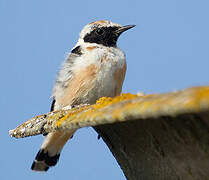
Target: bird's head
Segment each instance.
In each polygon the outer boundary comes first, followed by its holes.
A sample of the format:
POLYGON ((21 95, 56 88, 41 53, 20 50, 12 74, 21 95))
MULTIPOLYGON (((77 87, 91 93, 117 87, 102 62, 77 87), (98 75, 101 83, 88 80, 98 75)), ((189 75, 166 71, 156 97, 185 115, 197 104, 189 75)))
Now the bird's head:
POLYGON ((101 21, 96 21, 88 24, 83 28, 80 34, 79 40, 80 42, 89 43, 94 43, 102 45, 109 47, 115 47, 117 44, 118 37, 124 32, 129 29, 134 27, 136 25, 130 25, 122 26, 119 24, 114 23, 110 21, 104 20, 99 20, 101 21))

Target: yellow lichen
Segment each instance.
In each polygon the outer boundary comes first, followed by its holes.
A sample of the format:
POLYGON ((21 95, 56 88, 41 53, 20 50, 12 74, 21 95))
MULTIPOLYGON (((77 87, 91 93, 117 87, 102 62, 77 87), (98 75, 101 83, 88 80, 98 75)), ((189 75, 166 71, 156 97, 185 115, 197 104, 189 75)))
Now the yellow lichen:
MULTIPOLYGON (((93 119, 96 117, 103 117, 104 115, 104 113, 97 110, 103 108, 106 106, 107 106, 126 100, 130 100, 138 97, 140 96, 129 93, 125 93, 127 94, 122 94, 119 96, 113 97, 115 98, 107 97, 103 97, 98 100, 97 100, 96 104, 92 105, 92 109, 84 113, 83 112, 83 116, 90 116, 92 120, 93 119)), ((118 118, 117 114, 115 110, 115 114, 114 116, 118 118)))
MULTIPOLYGON (((175 97, 176 97, 175 93, 169 97, 163 98, 162 97, 158 98, 154 95, 146 95, 142 96, 136 95, 129 93, 125 93, 127 94, 122 94, 113 98, 109 97, 103 97, 98 100, 95 104, 79 108, 75 108, 73 109, 68 113, 57 121, 56 126, 59 127, 66 121, 80 122, 81 119, 89 119, 93 120, 98 117, 104 117, 104 119, 106 114, 104 112, 99 110, 107 106, 115 104, 122 101, 134 99, 139 97, 143 98, 141 102, 137 101, 137 103, 132 102, 130 103, 125 103, 124 106, 123 106, 118 109, 114 109, 114 110, 111 115, 113 119, 123 120, 123 112, 127 112, 135 110, 135 112, 142 113, 147 112, 156 112, 160 110, 164 106, 170 107, 171 106, 175 106, 176 102, 178 105, 178 102, 175 97), (144 102, 143 99, 147 99, 144 102)), ((191 93, 195 95, 190 98, 186 98, 186 100, 184 103, 185 108, 190 108, 192 107, 197 109, 201 107, 199 107, 200 102, 199 101, 203 100, 205 98, 209 99, 209 87, 199 87, 201 88, 197 88, 193 89, 191 93)))
POLYGON ((57 121, 56 125, 58 126, 56 127, 60 127, 61 123, 69 118, 71 114, 71 112, 69 112, 69 113, 57 121))
POLYGON ((198 88, 196 94, 196 101, 200 102, 198 101, 209 98, 209 87, 205 87, 203 88, 198 88))
POLYGON ((113 98, 107 97, 103 97, 98 100, 95 104, 91 105, 81 105, 77 107, 70 110, 63 110, 51 112, 45 115, 37 116, 17 127, 16 130, 11 131, 12 136, 17 137, 23 137, 40 133, 43 131, 38 129, 43 128, 41 122, 47 120, 47 124, 44 127, 47 132, 55 130, 56 129, 60 129, 63 127, 66 129, 74 129, 88 126, 92 126, 105 124, 136 119, 140 119, 153 118, 163 116, 175 116, 179 114, 191 112, 197 112, 204 111, 209 109, 209 87, 194 87, 182 91, 178 91, 170 93, 163 94, 143 95, 134 95, 129 93, 118 96, 113 98), (25 127, 28 130, 26 134, 23 130, 25 127))
POLYGON ((129 100, 140 96, 129 93, 127 93, 125 94, 123 93, 119 96, 117 96, 113 98, 109 97, 103 97, 98 100, 97 101, 95 105, 92 106, 96 109, 101 108, 105 106, 117 103, 124 100, 129 100))
POLYGON ((185 102, 185 107, 191 108, 195 108, 197 110, 201 108, 200 105, 200 101, 204 101, 202 100, 207 99, 205 100, 209 99, 209 87, 195 87, 197 88, 193 89, 194 93, 193 91, 194 94, 193 97, 187 100, 187 102, 185 102))
POLYGON ((79 121, 79 119, 83 119, 88 118, 94 119, 96 117, 101 116, 104 114, 101 112, 95 110, 97 110, 106 106, 117 103, 124 100, 129 100, 140 96, 129 93, 125 93, 127 94, 122 94, 113 98, 109 97, 103 97, 98 100, 97 100, 96 104, 88 106, 86 106, 79 108, 73 109, 63 117, 59 119, 56 123, 56 126, 59 127, 63 124, 62 123, 66 121, 66 120, 75 121, 79 121), (79 118, 77 118, 77 117, 79 113, 79 118))
POLYGON ((56 123, 56 126, 59 127, 60 127, 61 124, 65 121, 69 119, 69 116, 72 121, 76 116, 77 114, 87 109, 88 107, 89 106, 85 106, 83 107, 73 109, 69 112, 63 117, 59 119, 56 123))

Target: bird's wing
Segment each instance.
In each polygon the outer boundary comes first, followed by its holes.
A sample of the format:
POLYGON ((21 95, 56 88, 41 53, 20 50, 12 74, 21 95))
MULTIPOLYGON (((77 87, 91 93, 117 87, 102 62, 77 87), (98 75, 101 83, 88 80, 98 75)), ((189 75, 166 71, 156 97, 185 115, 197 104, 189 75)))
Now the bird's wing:
MULTIPOLYGON (((46 134, 44 135, 46 136, 42 145, 34 161, 33 162, 31 169, 35 171, 46 171, 52 166, 56 165, 59 159, 60 155, 60 153, 63 147, 68 140, 68 139, 72 137, 75 131, 76 130, 72 130, 74 131, 68 132, 59 131, 46 134)), ((81 50, 79 45, 78 47, 74 48, 68 56, 67 60, 64 63, 59 73, 58 74, 55 84, 53 92, 53 100, 51 106, 51 111, 57 110, 60 108, 62 108, 62 104, 58 103, 56 98, 57 94, 62 93, 63 93, 65 88, 69 85, 68 83, 70 82, 73 77, 73 73, 71 71, 71 67, 75 61, 77 57, 81 56, 81 50), (56 103, 60 104, 57 107, 56 103)))

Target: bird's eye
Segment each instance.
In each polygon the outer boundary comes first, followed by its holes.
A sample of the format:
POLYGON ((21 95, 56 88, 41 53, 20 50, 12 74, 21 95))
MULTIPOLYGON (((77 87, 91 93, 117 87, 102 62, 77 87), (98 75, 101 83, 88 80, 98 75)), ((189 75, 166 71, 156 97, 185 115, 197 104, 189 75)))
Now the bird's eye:
POLYGON ((105 31, 101 29, 97 29, 96 32, 98 35, 102 35, 104 32, 105 31))

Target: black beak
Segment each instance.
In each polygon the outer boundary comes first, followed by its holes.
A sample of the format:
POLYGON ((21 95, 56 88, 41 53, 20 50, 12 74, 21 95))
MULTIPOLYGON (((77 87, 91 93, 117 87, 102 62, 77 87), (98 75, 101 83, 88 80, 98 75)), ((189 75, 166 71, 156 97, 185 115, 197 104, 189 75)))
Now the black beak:
POLYGON ((116 33, 120 34, 128 30, 129 29, 130 29, 136 26, 137 25, 125 25, 127 26, 123 26, 116 30, 116 33))

